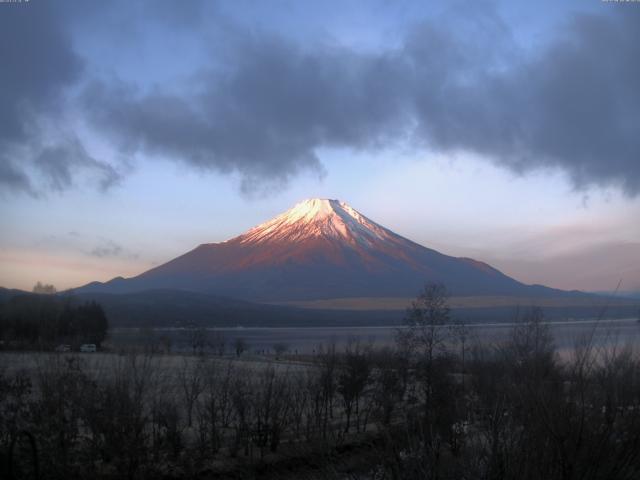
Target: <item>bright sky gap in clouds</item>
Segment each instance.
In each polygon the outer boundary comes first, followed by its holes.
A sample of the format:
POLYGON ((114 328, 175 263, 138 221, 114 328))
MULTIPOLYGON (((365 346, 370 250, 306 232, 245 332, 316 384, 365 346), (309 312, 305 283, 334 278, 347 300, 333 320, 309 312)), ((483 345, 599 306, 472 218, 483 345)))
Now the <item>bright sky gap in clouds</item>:
POLYGON ((522 281, 569 289, 612 290, 622 278, 622 290, 640 290, 640 50, 640 4, 592 1, 556 2, 312 2, 188 1, 97 2, 32 0, 28 2, 0 4, 0 222, 0 284, 29 290, 38 279, 63 288, 140 272, 203 243, 226 240, 270 218, 306 197, 339 198, 396 233, 445 253, 482 259, 522 281))

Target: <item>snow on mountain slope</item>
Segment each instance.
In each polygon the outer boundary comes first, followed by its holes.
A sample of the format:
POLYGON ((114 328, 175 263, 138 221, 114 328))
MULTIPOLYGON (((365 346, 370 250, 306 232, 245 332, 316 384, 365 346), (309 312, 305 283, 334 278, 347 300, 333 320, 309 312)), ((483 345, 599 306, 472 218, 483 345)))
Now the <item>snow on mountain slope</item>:
POLYGON ((185 254, 131 279, 115 279, 105 284, 92 284, 86 287, 93 291, 130 292, 154 288, 172 288, 207 292, 244 299, 264 301, 385 296, 413 296, 426 281, 442 281, 455 295, 547 295, 557 291, 537 286, 526 286, 484 263, 473 259, 449 257, 408 240, 377 224, 343 202, 326 199, 310 199, 299 203, 289 210, 239 236, 220 243, 204 244, 185 254))
POLYGON ((367 248, 373 247, 377 243, 387 241, 391 242, 398 236, 365 217, 345 203, 337 200, 321 199, 310 199, 299 203, 289 210, 269 221, 251 229, 246 233, 236 238, 244 244, 274 241, 303 242, 313 238, 323 237, 344 241, 355 246, 357 245, 367 248))

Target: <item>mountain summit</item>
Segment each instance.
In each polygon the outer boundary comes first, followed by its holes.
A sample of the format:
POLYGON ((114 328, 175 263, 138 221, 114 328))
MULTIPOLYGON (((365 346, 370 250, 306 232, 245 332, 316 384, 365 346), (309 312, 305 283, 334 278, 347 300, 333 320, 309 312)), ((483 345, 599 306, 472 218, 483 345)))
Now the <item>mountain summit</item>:
POLYGON ((165 288, 205 292, 257 301, 311 300, 333 298, 364 297, 412 297, 426 281, 441 281, 456 295, 546 295, 560 292, 545 287, 524 285, 486 264, 472 259, 451 257, 408 240, 374 222, 343 202, 329 199, 310 199, 299 203, 287 211, 241 235, 221 243, 203 244, 183 255, 130 279, 117 278, 106 283, 92 283, 79 290, 119 293, 165 288))
POLYGON ((321 238, 342 241, 354 246, 371 247, 378 242, 391 239, 394 234, 362 215, 345 203, 338 200, 324 199, 309 199, 299 203, 289 210, 269 221, 251 229, 246 233, 236 238, 243 243, 260 243, 278 241, 286 241, 294 243, 301 243, 313 239, 321 238))

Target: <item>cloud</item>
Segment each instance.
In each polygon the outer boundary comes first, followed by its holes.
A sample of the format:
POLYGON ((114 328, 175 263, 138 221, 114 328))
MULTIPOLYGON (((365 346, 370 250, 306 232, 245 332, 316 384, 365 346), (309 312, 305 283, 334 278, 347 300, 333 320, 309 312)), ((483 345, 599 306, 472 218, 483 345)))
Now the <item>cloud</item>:
POLYGON ((138 95, 135 89, 122 85, 115 88, 95 82, 85 93, 85 105, 97 127, 111 134, 124 153, 144 150, 147 154, 173 158, 200 169, 211 169, 222 173, 239 172, 246 187, 262 183, 285 181, 302 170, 309 169, 321 175, 323 168, 315 150, 322 146, 345 146, 357 148, 386 144, 402 132, 392 124, 399 114, 400 104, 386 95, 384 80, 366 85, 367 91, 360 91, 363 76, 388 74, 391 66, 381 59, 366 59, 337 50, 308 55, 279 38, 251 40, 239 52, 236 64, 228 75, 220 76, 217 71, 205 71, 200 76, 200 88, 190 96, 174 95, 164 92, 138 95))
POLYGON ((90 255, 100 258, 111 257, 119 256, 123 251, 123 247, 116 243, 112 241, 107 241, 104 245, 98 246, 91 250, 90 255))
POLYGON ((172 158, 198 168, 240 173, 247 187, 264 182, 284 182, 304 169, 323 172, 317 149, 324 147, 340 147, 368 151, 407 141, 411 146, 448 152, 471 151, 520 174, 539 168, 556 168, 565 172, 576 189, 613 185, 634 196, 640 192, 640 54, 640 10, 622 9, 598 15, 576 14, 553 40, 537 52, 520 51, 508 28, 491 8, 474 9, 461 24, 425 22, 409 32, 400 48, 379 53, 358 53, 346 47, 314 45, 305 49, 282 38, 266 34, 236 34, 223 65, 210 66, 199 71, 197 88, 178 94, 158 89, 144 94, 129 85, 92 84, 85 93, 85 105, 97 127, 111 134, 122 150, 172 158))
POLYGON ((0 191, 27 192, 32 195, 35 194, 29 178, 22 170, 15 166, 9 157, 1 153, 0 154, 0 191))
POLYGON ((114 241, 109 239, 101 239, 101 244, 94 247, 88 254, 98 258, 105 258, 120 257, 132 260, 136 260, 139 258, 139 254, 130 251, 114 241))
POLYGON ((89 155, 80 140, 73 138, 63 143, 45 147, 34 157, 34 162, 45 178, 51 190, 58 191, 66 190, 72 186, 75 172, 86 170, 96 175, 97 182, 101 190, 107 190, 121 180, 121 174, 109 164, 95 159, 89 155))
MULTIPOLYGON (((398 46, 376 51, 360 52, 347 46, 315 42, 302 44, 262 30, 225 27, 224 41, 211 48, 209 61, 197 66, 189 86, 179 90, 172 86, 129 83, 88 73, 64 30, 64 15, 53 16, 46 6, 39 7, 35 16, 26 17, 26 9, 10 8, 0 18, 0 52, 4 71, 10 71, 6 88, 0 94, 0 184, 6 189, 35 192, 40 188, 63 190, 72 187, 78 171, 91 171, 103 189, 117 182, 121 174, 107 162, 97 160, 78 139, 68 134, 47 143, 28 128, 40 119, 58 116, 70 87, 82 87, 74 107, 97 135, 113 143, 119 152, 133 158, 137 153, 174 160, 199 170, 239 175, 243 189, 280 188, 300 172, 309 171, 321 176, 325 172, 318 151, 334 147, 366 152, 400 145, 446 153, 473 152, 520 175, 538 169, 561 169, 576 189, 614 186, 632 197, 640 193, 640 19, 640 11, 631 4, 602 9, 598 14, 572 14, 543 47, 524 49, 492 5, 469 3, 462 14, 431 18, 408 30, 398 46), (15 41, 29 21, 31 34, 23 44, 15 41), (29 145, 22 157, 5 153, 24 148, 25 141, 29 145)), ((151 10, 156 26, 152 30, 174 28, 202 33, 218 26, 203 21, 202 4, 174 13, 175 2, 167 2, 151 10)), ((130 10, 118 5, 140 21, 152 4, 130 10)), ((144 32, 145 22, 129 22, 144 32)))
POLYGON ((2 66, 0 96, 0 192, 24 192, 35 197, 47 190, 61 191, 71 187, 79 171, 86 172, 96 180, 101 189, 107 189, 118 181, 119 175, 113 167, 90 156, 79 139, 62 127, 51 129, 52 125, 64 123, 64 114, 68 106, 66 97, 69 88, 74 87, 82 77, 84 61, 74 52, 72 43, 61 20, 63 15, 46 2, 3 4, 0 19, 0 58, 2 66))
POLYGON ((498 164, 520 173, 539 168, 558 168, 566 172, 575 187, 581 189, 594 185, 619 187, 629 195, 637 195, 640 190, 640 91, 637 87, 640 81, 640 10, 620 9, 609 15, 577 15, 571 18, 561 34, 542 50, 495 72, 453 67, 446 76, 447 81, 436 82, 437 96, 429 93, 417 102, 420 123, 419 130, 435 147, 444 150, 465 149, 484 155, 498 164), (459 82, 451 77, 456 74, 467 74, 472 82, 459 82))
POLYGON ((588 291, 600 291, 613 294, 619 281, 621 292, 640 291, 640 261, 634 261, 630 259, 640 259, 640 243, 609 241, 605 241, 579 249, 558 253, 551 256, 534 259, 529 259, 525 257, 503 258, 492 258, 491 253, 487 255, 493 265, 505 272, 526 283, 536 283, 564 289, 578 289, 588 291))
POLYGON ((63 89, 78 79, 82 70, 82 61, 73 51, 71 42, 54 18, 50 4, 35 1, 33 5, 4 5, 0 17, 0 57, 2 61, 2 87, 0 91, 0 141, 27 140, 33 132, 31 128, 34 116, 43 113, 54 113, 60 106, 60 96, 63 89))

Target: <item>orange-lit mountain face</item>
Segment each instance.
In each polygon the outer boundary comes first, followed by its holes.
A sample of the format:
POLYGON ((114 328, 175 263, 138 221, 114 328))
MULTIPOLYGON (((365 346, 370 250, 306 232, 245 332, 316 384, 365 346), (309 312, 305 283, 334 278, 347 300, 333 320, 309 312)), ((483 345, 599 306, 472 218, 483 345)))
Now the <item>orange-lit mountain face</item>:
POLYGON ((104 284, 95 283, 82 287, 83 291, 129 292, 160 288, 180 289, 207 292, 244 299, 264 301, 387 296, 414 296, 424 283, 430 281, 443 282, 454 295, 537 295, 554 294, 554 290, 538 286, 526 286, 484 263, 471 259, 450 257, 407 240, 367 218, 342 201, 323 199, 311 199, 302 202, 277 217, 225 242, 200 245, 192 251, 131 279, 118 278, 104 284))

